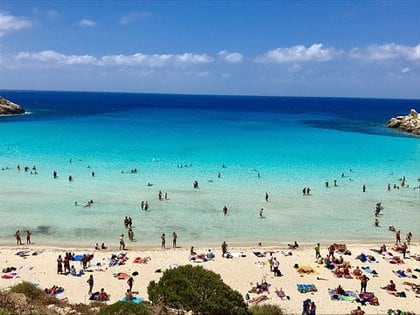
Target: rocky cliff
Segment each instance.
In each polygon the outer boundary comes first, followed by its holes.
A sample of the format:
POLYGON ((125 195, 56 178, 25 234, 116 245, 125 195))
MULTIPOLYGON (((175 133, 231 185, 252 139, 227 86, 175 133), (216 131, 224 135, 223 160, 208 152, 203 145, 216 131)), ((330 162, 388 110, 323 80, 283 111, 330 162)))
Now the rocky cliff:
POLYGON ((10 101, 0 96, 0 115, 8 115, 21 114, 25 113, 25 111, 21 106, 10 101))
POLYGON ((394 118, 391 118, 387 123, 387 127, 392 128, 396 128, 402 131, 414 134, 415 135, 420 135, 420 118, 416 110, 415 109, 411 109, 410 113, 408 115, 404 116, 398 116, 394 118))

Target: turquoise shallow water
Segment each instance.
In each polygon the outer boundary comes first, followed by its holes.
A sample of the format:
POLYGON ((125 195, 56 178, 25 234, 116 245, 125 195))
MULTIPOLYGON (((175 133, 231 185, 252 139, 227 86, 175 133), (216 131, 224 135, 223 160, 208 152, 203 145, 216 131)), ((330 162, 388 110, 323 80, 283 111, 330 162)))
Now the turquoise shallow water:
MULTIPOLYGON (((36 243, 80 244, 89 245, 99 242, 117 246, 119 234, 126 233, 123 223, 124 216, 133 217, 136 246, 159 245, 162 232, 169 235, 176 230, 180 245, 219 243, 226 239, 229 243, 284 242, 309 242, 333 240, 356 240, 367 241, 392 237, 386 227, 393 224, 404 234, 411 230, 416 238, 420 235, 420 189, 414 189, 420 182, 420 140, 414 137, 403 137, 384 128, 378 117, 361 121, 353 117, 343 117, 340 104, 344 103, 363 113, 378 109, 369 107, 369 99, 362 102, 336 99, 333 105, 322 99, 305 99, 304 104, 310 109, 304 113, 284 107, 296 99, 271 99, 269 106, 247 108, 256 101, 252 98, 205 99, 209 106, 192 106, 196 100, 165 96, 145 106, 144 95, 130 95, 129 106, 122 110, 117 106, 120 96, 103 93, 75 95, 71 93, 27 92, 9 92, 10 96, 27 101, 33 114, 0 120, 0 177, 0 239, 2 243, 13 243, 14 231, 31 229, 36 243), (373 226, 375 203, 381 201, 384 207, 379 229, 373 226), (404 175, 409 188, 387 190, 387 183, 398 184, 404 175), (79 110, 60 107, 76 97, 79 110), (38 175, 23 171, 24 165, 36 165, 38 175), (158 201, 158 190, 168 193, 169 200, 158 201), (142 211, 139 204, 143 199, 149 202, 149 211, 142 211), (310 186, 312 196, 303 196, 301 188, 310 186), (326 188, 324 184, 327 179, 332 184, 335 178, 339 186, 326 188), (86 99, 86 112, 80 113, 81 103, 86 99), (96 201, 92 207, 82 207, 90 199, 96 201), (199 181, 199 189, 192 189, 193 180, 199 181), (263 206, 265 218, 259 218, 259 210, 263 206), (115 98, 112 102, 103 104, 103 98, 115 98), (228 206, 228 215, 223 217, 222 208, 228 206), (52 170, 58 171, 58 179, 52 177, 52 170), (130 174, 131 168, 137 168, 138 174, 130 174), (264 199, 265 191, 270 195, 268 203, 264 199), (74 179, 70 184, 66 178, 71 174, 74 179), (367 192, 361 192, 365 183, 367 192), (332 107, 325 113, 325 106, 332 107), (81 206, 74 206, 76 200, 81 206)), ((402 102, 394 105, 397 115, 402 109, 402 102)))

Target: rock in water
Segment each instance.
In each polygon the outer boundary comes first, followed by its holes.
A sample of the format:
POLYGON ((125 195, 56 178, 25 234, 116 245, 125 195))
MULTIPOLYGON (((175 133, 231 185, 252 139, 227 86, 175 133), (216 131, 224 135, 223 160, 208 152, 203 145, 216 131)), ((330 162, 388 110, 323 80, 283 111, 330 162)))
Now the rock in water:
POLYGON ((398 116, 394 118, 391 118, 387 123, 387 127, 392 128, 396 128, 402 131, 416 135, 420 135, 420 118, 416 110, 415 109, 411 109, 410 113, 408 115, 404 116, 398 116))
POLYGON ((0 96, 0 115, 12 115, 21 114, 25 113, 25 111, 21 106, 10 101, 0 96))

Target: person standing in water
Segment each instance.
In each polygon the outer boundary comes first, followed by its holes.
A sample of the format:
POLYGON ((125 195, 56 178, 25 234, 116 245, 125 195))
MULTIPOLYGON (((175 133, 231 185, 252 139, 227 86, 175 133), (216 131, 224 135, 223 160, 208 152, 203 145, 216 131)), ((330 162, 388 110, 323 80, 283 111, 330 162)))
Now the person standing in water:
POLYGON ((31 240, 31 234, 32 234, 28 229, 26 235, 26 240, 27 244, 31 244, 32 243, 31 240))
POLYGON ((161 237, 161 248, 164 249, 166 248, 166 237, 164 233, 163 233, 161 237))
POLYGON ((177 246, 177 236, 176 232, 173 232, 172 236, 173 238, 173 248, 176 248, 177 246))
POLYGON ((20 232, 18 229, 17 232, 15 234, 17 245, 21 245, 23 244, 21 240, 20 232))

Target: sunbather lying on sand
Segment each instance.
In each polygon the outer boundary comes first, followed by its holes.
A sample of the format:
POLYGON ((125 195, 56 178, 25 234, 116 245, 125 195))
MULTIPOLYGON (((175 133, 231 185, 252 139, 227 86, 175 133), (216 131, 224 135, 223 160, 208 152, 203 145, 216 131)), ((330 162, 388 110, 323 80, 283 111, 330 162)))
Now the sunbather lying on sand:
POLYGON ((251 299, 249 302, 257 305, 258 304, 264 301, 269 299, 267 295, 262 295, 251 299))

